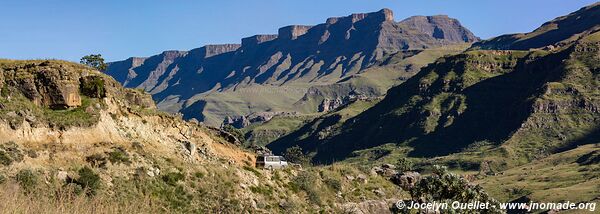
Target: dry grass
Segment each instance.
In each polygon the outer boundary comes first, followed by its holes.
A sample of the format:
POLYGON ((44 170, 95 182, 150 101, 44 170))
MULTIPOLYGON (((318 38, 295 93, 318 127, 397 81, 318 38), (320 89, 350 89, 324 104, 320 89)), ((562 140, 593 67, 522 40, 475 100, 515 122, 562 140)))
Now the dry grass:
POLYGON ((89 197, 84 194, 76 194, 66 188, 60 188, 53 192, 36 192, 27 194, 23 190, 17 183, 11 182, 6 182, 0 186, 0 202, 0 213, 50 213, 48 214, 80 213, 162 213, 166 210, 156 205, 148 198, 140 198, 129 200, 121 200, 115 199, 107 195, 101 195, 89 197))

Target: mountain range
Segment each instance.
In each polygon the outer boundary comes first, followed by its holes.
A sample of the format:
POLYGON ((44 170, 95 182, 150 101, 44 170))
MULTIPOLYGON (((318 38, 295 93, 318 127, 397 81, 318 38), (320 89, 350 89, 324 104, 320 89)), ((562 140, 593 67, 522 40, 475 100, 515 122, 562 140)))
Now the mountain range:
POLYGON ((446 156, 472 150, 483 150, 489 160, 496 156, 506 159, 496 163, 498 167, 535 160, 585 144, 598 142, 598 126, 600 120, 599 79, 600 21, 597 17, 600 4, 595 4, 546 23, 531 33, 521 34, 522 39, 509 42, 504 39, 520 37, 515 35, 501 36, 476 43, 466 52, 441 58, 422 69, 419 73, 400 85, 390 89, 384 99, 372 107, 354 117, 340 121, 340 117, 326 115, 271 143, 269 147, 278 152, 295 145, 301 146, 307 152, 315 152, 315 161, 328 163, 334 160, 342 160, 355 156, 357 151, 393 144, 400 148, 407 148, 406 155, 416 157, 435 157, 446 156), (548 30, 548 26, 563 26, 552 30, 548 30), (577 20, 576 25, 568 20, 577 20))
POLYGON ((345 17, 328 18, 325 23, 313 26, 295 25, 280 28, 277 35, 257 35, 242 39, 241 44, 209 45, 188 51, 166 51, 158 55, 144 58, 134 57, 121 61, 109 63, 106 73, 112 76, 126 87, 142 89, 152 94, 159 108, 172 113, 181 112, 187 120, 193 118, 211 125, 218 125, 228 116, 242 116, 252 113, 281 111, 307 113, 317 112, 325 99, 334 100, 344 98, 351 93, 374 97, 383 95, 388 88, 413 75, 422 66, 442 55, 462 50, 460 46, 450 46, 475 42, 480 40, 456 20, 445 16, 414 16, 396 23, 391 10, 385 9, 373 13, 355 14, 345 17), (414 57, 425 50, 438 50, 432 54, 425 54, 413 62, 404 62, 409 58, 414 57), (403 62, 401 69, 376 69, 391 64, 398 64, 403 62), (378 79, 388 79, 385 83, 378 79))

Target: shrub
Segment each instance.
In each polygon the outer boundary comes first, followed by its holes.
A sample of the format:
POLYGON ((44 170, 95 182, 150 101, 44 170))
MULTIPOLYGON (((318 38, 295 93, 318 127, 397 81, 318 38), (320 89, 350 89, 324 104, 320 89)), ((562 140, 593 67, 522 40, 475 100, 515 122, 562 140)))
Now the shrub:
POLYGON ((342 185, 340 181, 340 180, 332 178, 328 178, 324 180, 324 183, 335 191, 337 192, 342 190, 342 185))
POLYGON ((87 157, 86 158, 86 162, 87 162, 94 167, 105 167, 107 162, 107 159, 101 154, 94 154, 87 157))
POLYGON ((0 164, 5 165, 3 166, 8 166, 14 162, 18 162, 22 161, 24 156, 21 150, 19 149, 17 144, 11 141, 10 142, 0 145, 0 164))
POLYGON ((255 167, 247 166, 243 166, 243 169, 251 172, 256 176, 259 177, 261 176, 261 173, 254 168, 255 167))
POLYGON ((0 150, 0 164, 4 165, 5 166, 9 166, 13 161, 11 157, 4 151, 0 150))
POLYGON ((184 180, 185 176, 183 173, 177 172, 169 172, 162 176, 162 180, 166 183, 173 186, 177 184, 177 182, 184 180))
POLYGON ((129 156, 129 155, 125 150, 124 148, 118 147, 119 148, 114 148, 112 152, 107 153, 109 161, 114 164, 118 164, 122 163, 128 165, 131 163, 129 156))
POLYGON ((32 192, 35 188, 38 182, 38 176, 32 171, 28 169, 23 169, 25 170, 20 170, 16 175, 16 179, 20 186, 27 192, 32 192))
POLYGON ((403 172, 410 171, 414 170, 413 169, 413 162, 408 159, 404 157, 398 160, 396 169, 403 172))
POLYGON ((297 187, 301 190, 305 190, 309 189, 314 186, 317 180, 317 176, 312 173, 307 171, 303 172, 302 172, 292 180, 292 184, 297 187))
POLYGON ((245 138, 243 132, 239 129, 238 129, 231 125, 226 125, 222 127, 222 130, 229 133, 237 138, 243 146, 245 143, 245 138))
POLYGON ((103 98, 106 96, 105 83, 103 78, 99 76, 89 76, 81 78, 80 82, 80 89, 82 94, 91 98, 103 98))
POLYGON ((250 189, 253 193, 261 194, 267 196, 271 196, 273 192, 273 191, 270 187, 266 186, 251 186, 250 189))
POLYGON ((457 175, 448 172, 446 167, 434 166, 434 170, 432 175, 422 179, 415 184, 415 187, 409 190, 411 196, 414 200, 419 201, 423 200, 426 202, 445 202, 450 203, 454 201, 466 202, 477 201, 484 203, 488 202, 493 205, 491 209, 483 210, 470 210, 474 213, 503 213, 495 207, 499 207, 499 202, 494 199, 482 190, 481 186, 469 184, 467 180, 457 175))
POLYGON ((297 146, 292 146, 294 147, 287 148, 283 155, 286 159, 288 161, 292 163, 307 164, 308 164, 310 160, 309 159, 303 152, 301 147, 297 146))
POLYGON ((194 175, 195 178, 200 179, 206 176, 205 175, 203 172, 195 172, 194 175))
POLYGON ((89 195, 94 195, 101 186, 101 180, 98 174, 97 174, 90 168, 86 166, 86 167, 81 168, 78 172, 79 176, 75 183, 82 187, 85 191, 86 190, 89 195))
POLYGON ((321 199, 320 194, 316 186, 317 182, 317 176, 310 172, 306 171, 301 173, 292 180, 292 189, 295 191, 302 190, 306 192, 309 200, 312 203, 316 204, 320 204, 321 203, 321 199))

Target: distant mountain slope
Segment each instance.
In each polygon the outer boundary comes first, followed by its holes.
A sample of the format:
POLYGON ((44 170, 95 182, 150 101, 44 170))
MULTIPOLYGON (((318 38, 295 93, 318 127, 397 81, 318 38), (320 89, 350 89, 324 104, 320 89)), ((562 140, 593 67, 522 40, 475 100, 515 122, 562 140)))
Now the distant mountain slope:
POLYGON ((527 50, 533 48, 543 48, 547 46, 560 46, 600 30, 600 3, 596 3, 579 10, 568 15, 559 17, 551 21, 545 23, 540 27, 532 32, 528 33, 513 34, 501 36, 474 44, 474 48, 489 49, 518 50, 527 50))
MULTIPOLYGON (((330 136, 322 140, 309 142, 295 141, 309 152, 316 152, 315 160, 321 162, 344 159, 351 156, 354 151, 375 147, 389 143, 395 143, 412 148, 409 154, 413 156, 426 157, 449 155, 479 144, 491 144, 502 154, 511 158, 510 162, 527 161, 585 144, 597 142, 600 116, 600 32, 582 38, 555 51, 507 51, 487 50, 469 51, 458 55, 445 57, 428 66, 411 79, 389 91, 386 98, 370 109, 354 118, 348 119, 340 128, 328 131, 330 136)), ((276 142, 268 146, 280 152, 278 144, 293 145, 288 142, 276 142)))
MULTIPOLYGON (((394 22, 392 11, 385 9, 374 13, 356 14, 345 17, 329 18, 325 23, 314 26, 306 26, 294 25, 280 28, 277 35, 258 35, 242 39, 242 45, 211 45, 189 51, 169 51, 147 58, 131 58, 124 61, 110 63, 106 73, 112 76, 127 87, 141 88, 151 93, 161 109, 173 112, 182 112, 186 118, 195 118, 207 121, 214 125, 222 120, 225 114, 238 115, 254 111, 266 111, 284 108, 293 109, 291 105, 300 98, 312 86, 333 84, 345 78, 351 77, 370 67, 381 65, 398 53, 408 51, 405 57, 410 57, 421 50, 478 41, 476 37, 456 20, 445 16, 418 16, 409 18, 399 22, 394 22), (291 97, 296 100, 280 100, 276 97, 270 101, 257 99, 247 100, 248 94, 241 95, 235 91, 246 89, 253 90, 277 91, 279 88, 293 90, 291 97), (254 89, 255 85, 266 86, 254 89), (228 109, 219 113, 219 109, 228 109)), ((257 93, 266 96, 271 96, 266 93, 257 93)))

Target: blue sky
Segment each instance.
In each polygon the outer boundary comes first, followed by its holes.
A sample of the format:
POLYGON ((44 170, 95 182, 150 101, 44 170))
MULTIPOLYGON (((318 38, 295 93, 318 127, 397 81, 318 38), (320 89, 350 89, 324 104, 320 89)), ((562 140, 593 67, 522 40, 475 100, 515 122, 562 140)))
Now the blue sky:
POLYGON ((531 31, 543 23, 560 15, 564 15, 595 2, 594 0, 500 0, 496 1, 478 0, 415 0, 411 1, 393 0, 215 0, 106 0, 102 1, 68 0, 53 1, 45 0, 1 0, 0 5, 0 58, 23 59, 45 59, 50 58, 77 61, 81 56, 92 53, 101 53, 109 61, 125 59, 131 56, 147 56, 156 54, 166 50, 188 50, 208 44, 231 43, 239 43, 241 38, 257 34, 276 33, 279 27, 294 24, 316 24, 324 22, 327 17, 342 16, 360 12, 373 12, 385 7, 394 10, 396 21, 414 15, 432 15, 445 14, 458 19, 479 37, 488 38, 502 34, 531 31))

